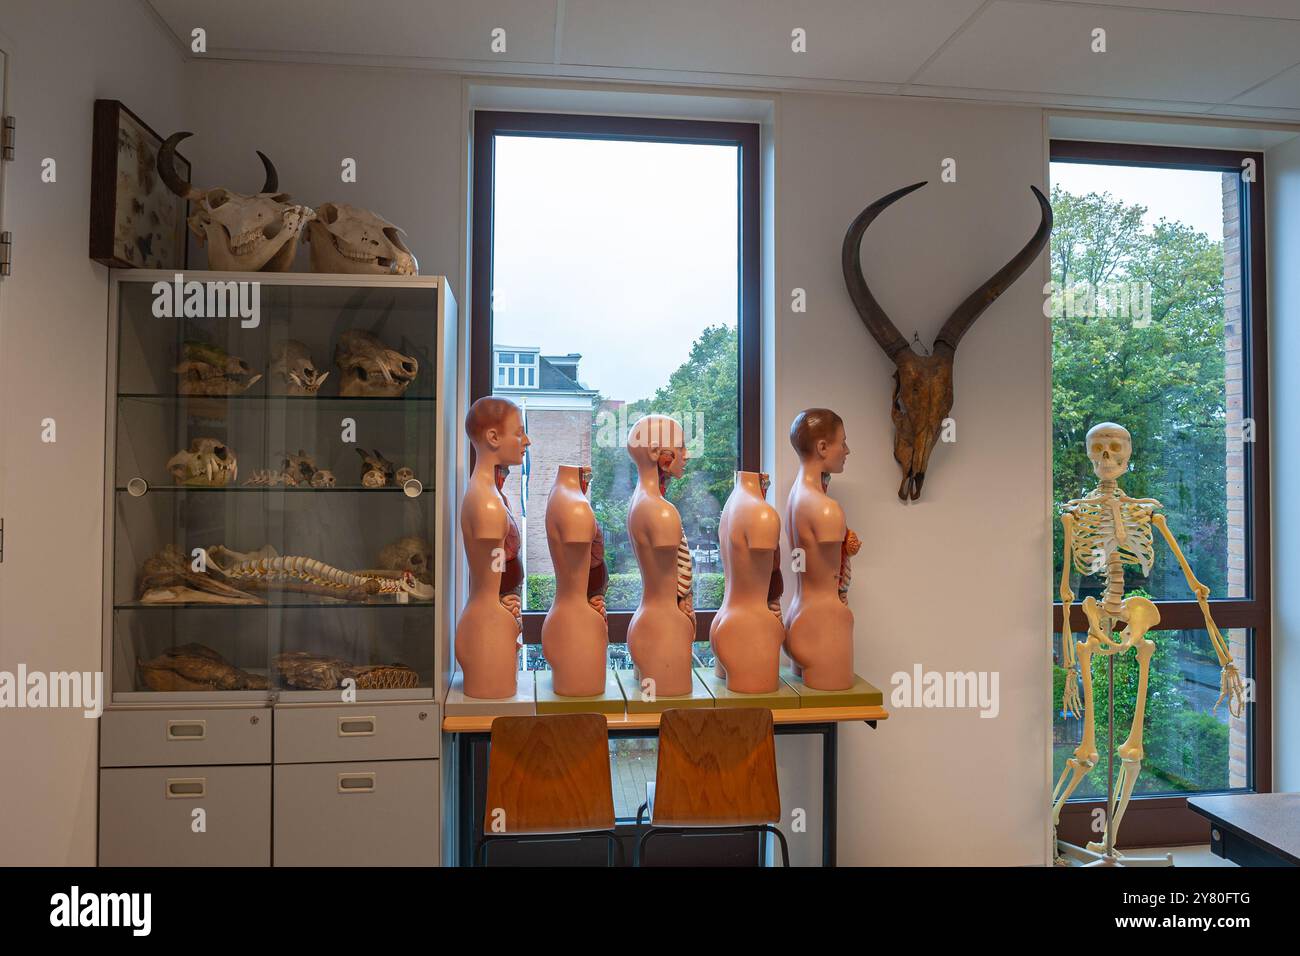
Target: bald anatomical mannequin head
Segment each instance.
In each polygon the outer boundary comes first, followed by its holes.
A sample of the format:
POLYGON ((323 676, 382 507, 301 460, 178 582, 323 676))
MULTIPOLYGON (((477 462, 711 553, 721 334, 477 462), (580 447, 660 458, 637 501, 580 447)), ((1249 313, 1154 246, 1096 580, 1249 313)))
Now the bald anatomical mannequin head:
POLYGON ((522 412, 518 405, 508 399, 490 396, 477 399, 471 406, 465 420, 465 431, 474 447, 477 461, 486 462, 495 465, 515 466, 522 463, 525 450, 531 443, 524 430, 522 412))
POLYGON ((660 477, 683 478, 688 457, 686 449, 684 432, 680 423, 665 415, 651 414, 640 418, 630 430, 626 446, 628 453, 641 473, 652 467, 658 469, 660 477))
POLYGON ((849 451, 842 418, 832 410, 824 408, 810 408, 802 411, 795 417, 790 430, 790 441, 804 465, 816 463, 824 474, 842 474, 849 451))

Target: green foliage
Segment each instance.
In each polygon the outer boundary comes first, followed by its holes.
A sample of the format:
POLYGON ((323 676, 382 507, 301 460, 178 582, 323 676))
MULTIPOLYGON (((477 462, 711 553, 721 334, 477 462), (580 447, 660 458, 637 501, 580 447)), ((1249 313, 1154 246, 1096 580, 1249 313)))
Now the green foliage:
MULTIPOLYGON (((633 610, 639 605, 642 594, 642 583, 639 572, 610 574, 606 595, 606 607, 610 610, 633 610)), ((722 573, 701 573, 694 576, 694 606, 700 609, 714 609, 721 605, 724 587, 724 579, 722 573)), ((546 610, 553 604, 556 588, 554 574, 530 574, 527 578, 528 609, 533 611, 546 610)))

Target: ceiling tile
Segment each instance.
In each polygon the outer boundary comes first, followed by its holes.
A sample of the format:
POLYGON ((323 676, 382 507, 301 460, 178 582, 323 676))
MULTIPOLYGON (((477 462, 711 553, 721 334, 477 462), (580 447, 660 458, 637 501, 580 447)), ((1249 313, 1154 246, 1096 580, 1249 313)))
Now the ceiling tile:
POLYGON ((813 0, 795 5, 783 0, 665 0, 565 0, 560 63, 785 77, 805 77, 895 83, 906 81, 979 6, 982 0, 813 0), (807 52, 792 52, 792 31, 798 27, 806 31, 807 52))
POLYGON ((1263 107, 1278 107, 1290 109, 1300 109, 1300 66, 1292 68, 1239 97, 1235 98, 1231 103, 1263 107))
POLYGON ((1300 21, 1264 20, 1224 16, 1135 10, 1058 2, 1031 3, 996 0, 925 69, 915 82, 928 86, 962 86, 990 89, 1210 103, 1227 100, 1293 64, 1300 55, 1300 21), (1105 28, 1108 53, 1090 52, 1093 28, 1105 28))
POLYGON ((555 0, 439 0, 435 3, 404 0, 228 0, 148 0, 188 49, 193 28, 205 28, 209 53, 219 55, 239 51, 302 53, 359 57, 391 57, 481 60, 550 63, 554 54, 555 0), (506 52, 491 51, 492 30, 498 26, 505 30, 506 52))
MULTIPOLYGON (((1099 5, 1217 14, 1229 14, 1237 16, 1265 17, 1300 20, 1300 0, 1090 0, 1099 5)), ((1050 0, 1050 2, 1077 2, 1077 0, 1050 0)))

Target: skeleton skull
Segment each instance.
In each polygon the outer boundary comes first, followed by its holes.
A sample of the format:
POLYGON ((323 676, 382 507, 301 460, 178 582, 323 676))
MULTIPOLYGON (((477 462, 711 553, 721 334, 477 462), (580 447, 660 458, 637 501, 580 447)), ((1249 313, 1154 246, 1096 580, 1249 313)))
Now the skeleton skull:
POLYGON ((316 210, 316 219, 308 226, 307 235, 310 245, 312 271, 323 273, 416 275, 418 267, 416 260, 402 240, 402 231, 376 214, 341 203, 325 203, 316 210))
POLYGON ((361 481, 362 485, 367 488, 384 487, 392 484, 394 473, 393 463, 384 458, 381 452, 377 449, 372 453, 358 447, 357 452, 363 461, 361 481))
POLYGON ((432 555, 429 543, 424 538, 408 536, 399 539, 385 546, 381 551, 379 557, 379 567, 386 570, 410 572, 416 579, 426 584, 431 584, 432 555))
POLYGON ((167 462, 168 471, 177 485, 200 486, 224 486, 237 478, 237 457, 231 448, 215 438, 199 438, 192 441, 188 450, 180 451, 167 462))
POLYGON ((346 397, 400 397, 418 374, 419 364, 415 358, 386 347, 377 336, 362 330, 349 330, 343 334, 335 350, 334 362, 343 370, 339 395, 346 397))
POLYGON ((189 228, 208 248, 209 267, 219 271, 262 271, 285 272, 290 270, 302 231, 315 214, 309 207, 291 204, 289 194, 278 192, 278 176, 271 161, 259 151, 266 173, 266 180, 260 192, 249 195, 222 188, 199 189, 177 176, 175 165, 175 151, 179 142, 192 134, 182 131, 168 138, 158 152, 158 172, 172 192, 195 203, 195 210, 188 220, 189 228))
POLYGON ((301 448, 296 455, 287 455, 282 462, 281 472, 287 485, 294 486, 311 484, 313 478, 317 471, 313 457, 306 454, 301 448))
POLYGON ((307 345, 292 339, 278 342, 273 346, 271 354, 269 389, 271 394, 303 396, 316 394, 329 373, 320 370, 312 360, 307 345))
POLYGON ((315 472, 311 477, 310 482, 312 487, 317 488, 331 488, 335 486, 335 478, 331 471, 323 469, 315 472))
POLYGON ((246 361, 228 354, 221 347, 187 340, 181 349, 181 360, 174 369, 178 377, 178 393, 182 395, 232 395, 245 391, 262 378, 260 373, 254 374, 246 361))
POLYGON ((1131 436, 1127 429, 1115 423, 1105 422, 1093 426, 1088 432, 1086 437, 1087 453, 1097 477, 1103 480, 1114 480, 1128 471, 1132 448, 1131 436))
POLYGON ((404 486, 407 481, 415 479, 416 475, 413 469, 404 466, 397 469, 394 476, 395 483, 399 487, 404 486))

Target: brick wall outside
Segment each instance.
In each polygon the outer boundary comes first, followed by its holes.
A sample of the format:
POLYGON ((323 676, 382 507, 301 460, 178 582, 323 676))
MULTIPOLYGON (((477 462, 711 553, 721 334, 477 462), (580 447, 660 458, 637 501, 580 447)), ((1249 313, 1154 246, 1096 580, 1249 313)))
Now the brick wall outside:
MULTIPOLYGON (((1228 544, 1227 598, 1239 598, 1247 596, 1245 465, 1244 443, 1240 440, 1243 424, 1243 337, 1241 231, 1238 173, 1225 173, 1221 175, 1224 247, 1224 315, 1226 426, 1227 436, 1226 465, 1228 544)), ((1245 719, 1229 717, 1229 783, 1231 787, 1244 787, 1247 782, 1247 740, 1245 719)), ((1230 629, 1225 635, 1235 662, 1244 673, 1246 657, 1246 629, 1230 629)))

